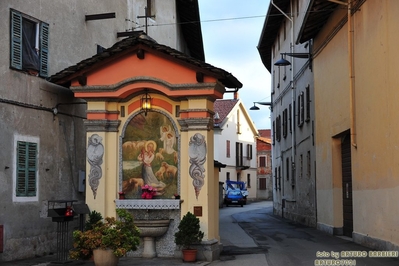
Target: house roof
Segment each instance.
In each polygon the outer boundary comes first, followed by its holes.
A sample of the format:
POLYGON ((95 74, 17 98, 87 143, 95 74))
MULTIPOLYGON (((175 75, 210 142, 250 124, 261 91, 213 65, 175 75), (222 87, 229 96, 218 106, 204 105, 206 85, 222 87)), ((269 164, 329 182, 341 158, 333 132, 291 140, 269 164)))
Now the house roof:
MULTIPOLYGON (((264 24, 259 42, 258 47, 257 47, 261 57, 263 63, 270 73, 271 71, 271 56, 272 48, 281 25, 285 19, 285 16, 281 14, 281 12, 270 3, 266 16, 264 24)), ((286 12, 289 7, 290 0, 272 0, 282 11, 286 12)))
POLYGON ((258 140, 265 143, 270 144, 271 144, 271 138, 258 137, 257 140, 258 140))
POLYGON ((258 130, 260 137, 266 138, 270 138, 271 136, 271 130, 269 129, 262 129, 258 130))
MULTIPOLYGON (((303 43, 315 37, 327 21, 332 13, 336 8, 338 4, 324 0, 310 0, 301 29, 300 28, 299 34, 295 43, 303 43)), ((258 46, 258 50, 262 61, 270 73, 271 71, 272 48, 282 24, 286 18, 275 6, 270 3, 269 7, 262 31, 258 46)), ((273 0, 274 4, 287 14, 289 13, 290 0, 273 0)))
POLYGON ((271 144, 271 130, 269 129, 261 129, 263 130, 258 130, 259 134, 258 140, 263 142, 266 143, 271 144))
POLYGON ((200 60, 205 61, 205 56, 204 52, 202 34, 200 20, 200 16, 199 9, 198 0, 187 1, 185 0, 176 0, 177 12, 180 24, 181 29, 191 56, 200 60))
POLYGON ((216 100, 214 103, 214 108, 215 116, 214 122, 215 126, 217 126, 221 124, 229 114, 231 111, 239 101, 238 99, 222 99, 220 100, 216 100))
POLYGON ((137 51, 137 46, 141 45, 149 50, 164 56, 166 56, 179 62, 190 66, 218 79, 225 87, 232 88, 242 88, 242 83, 238 79, 231 74, 220 68, 215 67, 203 61, 187 55, 168 46, 160 44, 142 32, 138 32, 137 34, 122 40, 116 43, 111 47, 98 54, 86 59, 55 74, 49 78, 49 81, 69 88, 69 82, 73 79, 92 68, 95 65, 99 65, 102 61, 107 62, 111 59, 116 58, 121 55, 124 55, 136 49, 137 51))

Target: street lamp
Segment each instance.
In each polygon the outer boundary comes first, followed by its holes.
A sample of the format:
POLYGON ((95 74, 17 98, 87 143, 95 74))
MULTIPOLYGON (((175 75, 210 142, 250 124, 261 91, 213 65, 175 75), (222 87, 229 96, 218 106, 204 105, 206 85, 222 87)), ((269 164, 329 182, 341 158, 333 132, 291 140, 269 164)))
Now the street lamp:
POLYGON ((273 64, 276 66, 286 66, 291 65, 291 62, 290 62, 283 57, 285 56, 289 56, 299 58, 305 58, 303 59, 311 58, 311 54, 309 53, 280 53, 281 55, 281 59, 280 59, 273 64))
POLYGON ((262 105, 266 105, 270 106, 271 111, 272 109, 272 103, 270 102, 254 102, 254 106, 253 106, 248 110, 259 110, 261 109, 257 106, 255 105, 258 104, 262 105))

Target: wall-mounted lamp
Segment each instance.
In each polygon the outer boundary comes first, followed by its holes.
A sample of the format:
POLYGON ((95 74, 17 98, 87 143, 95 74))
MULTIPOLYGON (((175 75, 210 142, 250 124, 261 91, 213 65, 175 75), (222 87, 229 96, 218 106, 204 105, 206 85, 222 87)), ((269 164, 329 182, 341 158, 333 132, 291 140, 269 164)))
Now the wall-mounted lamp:
POLYGON ((87 102, 73 102, 69 103, 57 103, 55 107, 51 108, 52 111, 54 115, 57 115, 59 112, 59 106, 62 105, 72 105, 83 104, 87 104, 87 102))
POLYGON ((148 111, 152 108, 152 99, 150 95, 149 95, 147 90, 145 90, 145 95, 142 96, 141 101, 141 110, 144 111, 145 116, 146 116, 148 111))
POLYGON ((276 66, 286 66, 291 65, 291 62, 290 62, 283 57, 285 56, 289 56, 299 58, 311 58, 311 54, 309 53, 281 53, 281 59, 280 59, 273 64, 276 66))
POLYGON ((258 104, 262 105, 266 105, 270 106, 270 110, 272 110, 272 103, 270 102, 254 102, 254 106, 249 109, 252 110, 259 110, 261 109, 257 106, 255 105, 258 104))

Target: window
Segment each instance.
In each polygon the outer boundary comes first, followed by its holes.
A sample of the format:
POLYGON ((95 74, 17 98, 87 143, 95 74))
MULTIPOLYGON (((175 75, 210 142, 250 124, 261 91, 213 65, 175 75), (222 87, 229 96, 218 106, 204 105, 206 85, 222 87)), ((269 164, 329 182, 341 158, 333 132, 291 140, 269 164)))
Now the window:
POLYGON ((230 181, 230 172, 226 172, 226 181, 230 181))
POLYGON ((31 74, 38 75, 42 77, 48 77, 48 71, 49 25, 29 17, 15 10, 11 10, 11 28, 10 49, 11 53, 10 60, 10 67, 16 69, 26 71, 31 74))
POLYGON ((252 149, 252 145, 251 144, 247 144, 247 159, 250 160, 252 159, 252 153, 253 153, 252 149))
POLYGON ((300 179, 303 175, 303 156, 301 153, 300 157, 299 162, 300 160, 300 168, 299 177, 300 179))
POLYGON ((278 170, 278 189, 281 190, 281 168, 279 165, 278 170))
POLYGON ((154 8, 154 0, 147 0, 146 11, 147 11, 146 16, 151 17, 155 17, 154 8))
POLYGON ((274 171, 275 175, 274 173, 275 181, 275 190, 279 189, 278 188, 278 175, 277 168, 275 168, 274 171))
POLYGON ((305 121, 308 122, 310 121, 310 106, 311 102, 310 95, 310 87, 309 84, 306 88, 306 92, 305 90, 306 96, 306 117, 305 121))
POLYGON ((240 112, 241 111, 237 110, 237 134, 241 134, 241 130, 240 119, 240 112))
POLYGON ((264 156, 260 156, 259 159, 259 167, 266 167, 266 157, 264 156))
POLYGON ((302 91, 298 96, 298 126, 302 126, 304 122, 304 95, 302 91))
POLYGON ((307 177, 310 177, 311 175, 311 154, 309 150, 307 153, 307 177))
POLYGON ((247 174, 247 187, 250 188, 251 188, 251 178, 250 174, 247 174))
POLYGON ((276 124, 274 120, 272 124, 272 129, 273 133, 272 136, 272 143, 274 146, 275 142, 276 130, 276 124))
POLYGON ((238 142, 236 142, 236 166, 243 166, 243 144, 238 142))
POLYGON ((259 190, 266 190, 266 178, 259 178, 259 190))
POLYGON ((289 130, 291 134, 292 132, 292 106, 293 105, 289 104, 289 109, 288 113, 289 111, 288 117, 289 115, 288 121, 289 119, 289 130))
POLYGON ((16 197, 32 197, 36 196, 37 182, 36 172, 37 170, 37 143, 26 142, 22 141, 17 141, 17 156, 16 161, 17 163, 16 168, 17 172, 16 179, 16 197))
POLYGON ((283 114, 283 137, 285 138, 287 137, 288 127, 288 118, 287 111, 288 113, 287 109, 284 109, 283 114))
POLYGON ((281 139, 281 116, 279 116, 281 115, 277 116, 276 121, 276 140, 279 142, 281 139))
POLYGON ((288 182, 289 179, 289 158, 286 158, 286 178, 288 182))
POLYGON ((228 140, 226 140, 226 157, 229 158, 230 158, 230 141, 228 140))

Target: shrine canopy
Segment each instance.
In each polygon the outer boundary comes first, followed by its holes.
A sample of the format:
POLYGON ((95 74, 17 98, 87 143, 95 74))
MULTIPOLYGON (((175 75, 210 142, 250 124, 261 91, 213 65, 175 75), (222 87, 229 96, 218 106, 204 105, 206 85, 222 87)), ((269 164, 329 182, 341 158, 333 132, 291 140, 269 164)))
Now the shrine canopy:
POLYGON ((242 87, 241 82, 231 74, 222 69, 213 66, 167 46, 160 44, 142 32, 116 43, 111 47, 93 56, 63 70, 50 77, 50 82, 69 88, 74 92, 76 97, 88 100, 92 99, 105 98, 109 101, 116 101, 141 94, 144 88, 150 88, 171 98, 179 98, 183 96, 205 96, 212 100, 223 98, 226 88, 237 90, 242 87))

